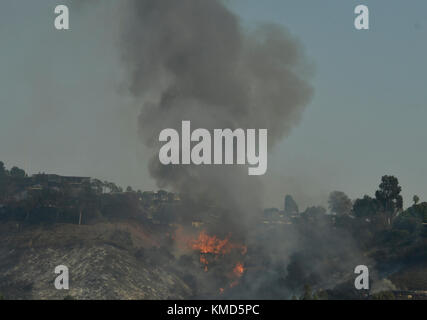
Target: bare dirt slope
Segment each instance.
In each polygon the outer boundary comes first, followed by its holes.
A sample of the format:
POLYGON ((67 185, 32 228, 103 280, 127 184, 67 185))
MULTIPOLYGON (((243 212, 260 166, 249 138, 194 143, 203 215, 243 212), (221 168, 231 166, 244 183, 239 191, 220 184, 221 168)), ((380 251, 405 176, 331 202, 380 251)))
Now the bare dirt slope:
POLYGON ((66 224, 22 228, 13 223, 0 224, 0 293, 7 299, 63 299, 68 296, 78 299, 182 299, 191 295, 191 289, 161 259, 153 263, 143 252, 155 248, 158 240, 145 232, 137 223, 124 222, 120 223, 101 223, 85 226, 66 224), (55 275, 54 270, 56 265, 66 265, 70 272, 70 290, 57 290, 54 286, 55 275))

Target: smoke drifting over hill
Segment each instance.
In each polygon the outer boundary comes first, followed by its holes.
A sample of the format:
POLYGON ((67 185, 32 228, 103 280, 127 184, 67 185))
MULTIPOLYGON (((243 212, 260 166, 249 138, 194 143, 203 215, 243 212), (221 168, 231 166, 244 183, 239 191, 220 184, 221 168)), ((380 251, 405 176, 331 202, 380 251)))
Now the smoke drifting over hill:
POLYGON ((262 25, 251 31, 243 30, 236 15, 229 11, 221 1, 202 2, 193 0, 176 1, 168 0, 164 1, 145 0, 126 3, 126 19, 123 23, 122 53, 129 73, 129 87, 134 96, 141 99, 141 113, 139 118, 140 132, 143 142, 153 150, 153 157, 149 171, 161 187, 168 187, 184 194, 190 199, 207 200, 225 208, 241 219, 243 215, 260 210, 262 193, 257 178, 247 176, 242 168, 218 166, 214 168, 190 166, 162 166, 158 160, 158 133, 165 128, 179 128, 182 120, 191 120, 193 128, 268 128, 269 147, 273 146, 288 133, 299 120, 304 109, 312 95, 312 89, 306 78, 307 65, 301 45, 285 30, 275 25, 262 25))

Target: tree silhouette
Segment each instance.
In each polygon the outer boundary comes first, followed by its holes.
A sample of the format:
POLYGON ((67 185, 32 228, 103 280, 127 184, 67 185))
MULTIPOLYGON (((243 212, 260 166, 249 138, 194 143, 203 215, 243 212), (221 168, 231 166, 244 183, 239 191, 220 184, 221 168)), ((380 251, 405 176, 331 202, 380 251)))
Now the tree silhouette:
POLYGON ((0 162, 0 177, 6 176, 7 172, 6 173, 6 169, 3 162, 1 160, 0 162))
POLYGON ((418 199, 420 198, 416 195, 413 196, 413 201, 415 205, 417 205, 420 199, 418 199))
POLYGON ((352 206, 352 202, 350 198, 343 192, 339 191, 334 191, 330 193, 328 202, 329 204, 329 208, 332 212, 337 214, 338 215, 347 215, 351 212, 352 206))
POLYGON ((388 225, 391 225, 392 220, 403 207, 403 200, 401 194, 400 196, 401 188, 397 178, 393 176, 388 176, 386 175, 381 178, 382 181, 379 186, 379 190, 376 191, 375 196, 381 205, 383 210, 387 217, 387 221, 388 225))
POLYGON ((10 175, 15 178, 22 178, 26 177, 26 174, 24 170, 19 168, 15 166, 10 170, 10 175))

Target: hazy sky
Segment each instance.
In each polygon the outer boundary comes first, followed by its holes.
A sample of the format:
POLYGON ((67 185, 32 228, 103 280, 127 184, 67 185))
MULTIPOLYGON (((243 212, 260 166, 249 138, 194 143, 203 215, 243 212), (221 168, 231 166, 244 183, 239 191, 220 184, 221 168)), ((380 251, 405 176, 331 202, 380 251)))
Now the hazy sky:
MULTIPOLYGON (((426 81, 427 69, 427 2, 422 0, 403 1, 281 0, 228 0, 228 6, 241 17, 245 28, 261 22, 275 22, 288 28, 304 45, 306 54, 315 66, 314 88, 315 96, 305 112, 302 121, 269 157, 269 170, 264 179, 268 192, 268 205, 281 206, 284 193, 292 193, 302 206, 323 203, 331 190, 343 190, 353 198, 374 192, 383 174, 395 174, 402 183, 405 205, 409 205, 413 194, 418 194, 422 200, 427 201, 426 139, 427 99, 426 81), (369 4, 371 30, 357 31, 353 27, 354 7, 359 4, 369 4)), ((8 166, 17 165, 32 173, 41 171, 71 175, 86 175, 114 181, 123 186, 129 185, 143 189, 154 189, 156 184, 148 177, 146 166, 148 155, 138 137, 137 128, 138 104, 126 94, 122 65, 117 48, 117 13, 115 1, 107 0, 95 7, 85 5, 84 1, 67 1, 71 10, 71 30, 63 33, 53 29, 54 7, 63 1, 41 0, 1 0, 0 7, 0 158, 8 166)))

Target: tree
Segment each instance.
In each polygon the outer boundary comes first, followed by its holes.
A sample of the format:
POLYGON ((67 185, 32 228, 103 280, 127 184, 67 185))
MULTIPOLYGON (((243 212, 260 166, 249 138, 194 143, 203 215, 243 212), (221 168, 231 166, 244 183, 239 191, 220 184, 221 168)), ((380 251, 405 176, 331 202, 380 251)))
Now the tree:
POLYGON ((15 166, 10 170, 10 175, 15 178, 22 178, 26 177, 26 174, 24 170, 19 168, 15 166))
POLYGON ((412 206, 403 212, 399 216, 399 218, 410 217, 418 219, 422 223, 427 223, 427 202, 422 202, 424 203, 417 204, 412 206))
POLYGON ((388 175, 382 177, 382 181, 379 186, 379 190, 376 191, 375 196, 381 205, 383 210, 387 217, 387 221, 388 225, 391 225, 392 220, 403 207, 403 200, 401 194, 400 196, 401 188, 397 178, 393 176, 386 176, 388 175))
POLYGON ((5 168, 4 163, 0 161, 0 200, 4 195, 6 190, 7 182, 7 171, 5 168))
POLYGON ((1 160, 0 163, 0 177, 2 177, 6 176, 7 172, 3 162, 1 160))
POLYGON ((91 182, 93 189, 97 191, 95 192, 99 194, 103 193, 104 183, 101 181, 97 179, 93 179, 91 182))
POLYGON ((305 211, 300 214, 303 219, 302 221, 308 222, 311 221, 311 222, 316 224, 325 223, 330 220, 328 219, 331 218, 327 215, 327 211, 324 207, 320 206, 310 206, 312 207, 307 207, 305 211))
POLYGON ((361 199, 356 199, 354 203, 352 211, 353 211, 354 216, 358 217, 359 218, 364 218, 371 219, 380 209, 380 205, 377 199, 371 198, 370 196, 366 195, 361 199))
POLYGON ((413 196, 413 201, 415 205, 417 205, 420 199, 418 199, 420 198, 416 195, 413 196))
POLYGON ((350 198, 343 192, 339 191, 334 191, 330 193, 328 202, 329 204, 329 208, 332 212, 337 214, 338 215, 347 215, 351 212, 352 208, 352 202, 350 198))
POLYGON ((105 181, 104 184, 104 186, 110 190, 110 193, 121 193, 123 191, 122 188, 111 182, 105 181))
POLYGON ((285 214, 290 215, 295 215, 299 213, 299 209, 297 204, 291 195, 287 195, 285 196, 284 205, 284 210, 285 214))
POLYGON ((306 209, 302 214, 302 216, 309 217, 320 217, 325 216, 327 212, 325 208, 321 206, 313 206, 306 208, 306 209))

